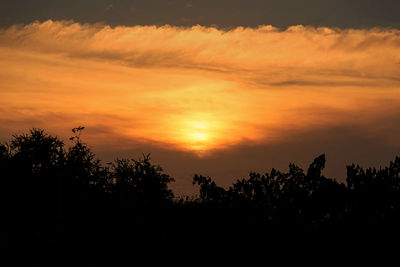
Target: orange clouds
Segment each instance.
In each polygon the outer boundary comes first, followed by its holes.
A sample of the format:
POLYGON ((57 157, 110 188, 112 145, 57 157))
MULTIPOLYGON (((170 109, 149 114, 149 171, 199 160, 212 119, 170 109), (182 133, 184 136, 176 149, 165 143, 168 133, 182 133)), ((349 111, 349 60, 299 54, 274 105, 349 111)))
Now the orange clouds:
POLYGON ((0 118, 8 129, 21 130, 34 126, 56 129, 80 125, 104 130, 104 136, 100 131, 92 132, 90 137, 95 144, 104 144, 106 136, 123 136, 123 140, 153 143, 182 150, 207 151, 244 143, 265 143, 279 141, 291 131, 303 131, 334 124, 371 124, 373 120, 383 116, 400 103, 400 31, 376 29, 366 30, 346 30, 293 26, 283 32, 269 25, 256 28, 238 28, 227 31, 197 26, 192 28, 143 26, 111 28, 103 25, 83 25, 78 23, 48 21, 0 30, 0 118))

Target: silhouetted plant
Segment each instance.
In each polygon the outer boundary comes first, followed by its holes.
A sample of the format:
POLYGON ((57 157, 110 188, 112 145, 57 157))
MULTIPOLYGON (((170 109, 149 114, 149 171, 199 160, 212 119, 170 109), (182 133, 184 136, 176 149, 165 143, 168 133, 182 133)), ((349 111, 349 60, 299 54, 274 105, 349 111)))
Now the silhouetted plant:
POLYGON ((345 186, 322 176, 322 170, 325 165, 325 155, 321 155, 315 159, 308 169, 306 176, 303 170, 294 164, 289 164, 289 173, 283 173, 274 169, 264 175, 257 173, 251 172, 248 179, 237 180, 227 191, 215 184, 210 177, 205 177, 196 175, 193 180, 193 184, 200 185, 200 201, 206 203, 213 202, 228 207, 253 210, 252 216, 260 223, 294 224, 299 223, 309 226, 313 224, 316 226, 334 217, 341 217, 336 214, 342 210, 334 210, 335 203, 343 209, 342 199, 337 199, 345 194, 346 190, 345 186))
POLYGON ((6 204, 4 217, 8 223, 8 227, 13 230, 11 234, 16 242, 22 242, 23 238, 31 238, 35 235, 43 239, 44 233, 52 236, 58 224, 61 207, 61 189, 62 177, 64 169, 65 157, 64 143, 59 138, 48 135, 43 130, 37 129, 31 129, 29 134, 14 135, 10 143, 2 145, 1 161, 7 165, 0 164, 4 168, 1 174, 6 197, 5 202, 6 204))
POLYGON ((151 164, 150 154, 138 159, 118 159, 104 167, 101 162, 81 138, 84 127, 73 128, 72 144, 67 150, 63 141, 46 133, 40 129, 32 129, 28 134, 14 135, 9 143, 0 144, 1 208, 5 219, 0 230, 8 229, 10 238, 17 244, 30 240, 49 246, 55 239, 77 246, 81 243, 75 240, 86 240, 81 244, 104 244, 103 239, 113 244, 123 236, 127 236, 131 240, 150 240, 197 233, 197 238, 211 238, 224 233, 224 238, 236 240, 239 234, 270 237, 274 234, 313 233, 349 233, 357 231, 364 233, 385 231, 395 233, 400 222, 400 157, 396 158, 388 167, 364 169, 357 165, 347 166, 347 185, 325 177, 322 172, 325 166, 325 155, 319 155, 309 166, 306 173, 298 165, 290 164, 288 173, 274 169, 264 174, 251 172, 248 178, 237 180, 227 189, 219 186, 210 177, 195 175, 192 182, 199 187, 199 198, 184 197, 176 201, 169 184, 175 180, 163 172, 161 166, 151 164))
POLYGON ((226 192, 224 189, 216 185, 216 183, 209 177, 205 177, 201 175, 195 175, 192 182, 193 185, 197 184, 200 188, 200 198, 204 203, 215 204, 221 204, 225 199, 227 197, 226 192))
POLYGON ((80 137, 81 133, 85 127, 79 127, 72 129, 74 136, 69 139, 73 142, 73 146, 69 148, 66 157, 66 169, 69 175, 72 179, 73 184, 79 186, 85 190, 89 190, 89 187, 98 189, 105 190, 109 182, 109 179, 106 167, 101 166, 100 161, 87 145, 83 143, 80 137))
POLYGON ((353 221, 355 221, 360 225, 373 225, 385 223, 392 223, 399 222, 400 218, 400 158, 396 156, 395 161, 391 162, 388 167, 376 169, 377 168, 370 168, 364 169, 353 164, 347 167, 347 182, 349 193, 351 197, 349 201, 349 213, 353 221))
POLYGON ((145 206, 157 206, 165 204, 173 199, 174 195, 170 189, 168 189, 168 184, 174 181, 174 179, 166 174, 162 173, 163 169, 159 166, 150 163, 150 155, 143 155, 143 158, 138 160, 132 159, 118 159, 112 164, 111 173, 113 179, 112 192, 124 201, 131 202, 142 207, 145 206))

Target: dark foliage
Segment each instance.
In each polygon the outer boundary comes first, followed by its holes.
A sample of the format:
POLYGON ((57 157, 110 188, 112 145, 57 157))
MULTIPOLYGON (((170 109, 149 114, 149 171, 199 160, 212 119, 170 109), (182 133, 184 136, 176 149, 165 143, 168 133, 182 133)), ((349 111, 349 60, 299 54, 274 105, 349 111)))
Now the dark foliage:
POLYGON ((1 228, 2 246, 9 248, 46 249, 57 249, 70 247, 97 250, 111 245, 115 248, 127 244, 145 247, 164 246, 175 240, 184 240, 188 238, 210 244, 223 240, 230 242, 248 242, 258 240, 275 240, 289 237, 332 236, 365 235, 397 233, 400 220, 400 158, 396 158, 388 167, 378 169, 372 168, 366 169, 353 165, 347 167, 347 185, 325 177, 322 172, 325 166, 325 155, 318 156, 310 165, 306 173, 298 166, 290 164, 287 174, 274 169, 264 174, 251 173, 247 179, 236 180, 229 188, 221 188, 209 177, 195 175, 192 183, 200 188, 198 197, 175 197, 168 185, 175 180, 163 172, 162 168, 151 163, 149 154, 139 159, 118 159, 103 166, 88 146, 82 142, 80 135, 84 127, 73 128, 72 144, 68 149, 60 138, 51 136, 39 129, 32 129, 29 134, 17 135, 8 143, 0 145, 1 204, 2 220, 1 228))

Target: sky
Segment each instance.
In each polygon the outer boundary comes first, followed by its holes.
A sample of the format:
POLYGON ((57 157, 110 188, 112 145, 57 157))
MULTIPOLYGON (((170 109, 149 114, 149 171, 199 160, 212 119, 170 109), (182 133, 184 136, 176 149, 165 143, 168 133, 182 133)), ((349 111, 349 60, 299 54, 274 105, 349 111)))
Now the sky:
POLYGON ((82 137, 104 162, 120 157, 136 158, 150 152, 154 161, 177 180, 172 187, 177 193, 193 193, 191 179, 195 173, 211 176, 221 185, 227 186, 236 180, 247 176, 250 171, 267 172, 273 167, 286 171, 291 161, 306 169, 315 157, 325 152, 327 159, 326 176, 344 181, 347 164, 358 163, 363 166, 384 166, 400 152, 400 24, 400 1, 288 1, 78 1, 6 1, 0 2, 0 141, 7 141, 16 133, 26 132, 33 127, 43 128, 67 141, 73 127, 86 126, 82 137))

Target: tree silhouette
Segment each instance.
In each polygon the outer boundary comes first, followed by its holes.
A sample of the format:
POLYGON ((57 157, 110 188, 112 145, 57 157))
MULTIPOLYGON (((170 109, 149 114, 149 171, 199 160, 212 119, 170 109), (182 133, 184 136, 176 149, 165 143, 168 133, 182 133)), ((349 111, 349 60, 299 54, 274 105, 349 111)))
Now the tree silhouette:
POLYGON ((77 127, 72 130, 71 145, 67 148, 63 141, 39 129, 31 129, 28 134, 14 135, 11 142, 0 144, 0 202, 3 218, 0 231, 7 237, 7 246, 37 248, 70 247, 95 250, 103 248, 107 243, 119 248, 128 244, 139 244, 144 247, 153 247, 157 244, 165 244, 191 236, 196 239, 211 243, 215 240, 231 243, 240 241, 246 243, 258 240, 284 240, 304 234, 298 240, 317 235, 346 236, 384 233, 391 235, 399 232, 400 214, 400 158, 396 157, 387 167, 364 169, 357 165, 347 166, 346 185, 323 175, 325 164, 325 155, 317 156, 306 171, 294 164, 289 164, 289 172, 282 172, 274 169, 264 174, 250 172, 249 177, 237 180, 228 188, 220 187, 211 177, 195 174, 192 183, 199 188, 199 197, 184 197, 177 199, 169 186, 174 181, 160 166, 151 164, 150 154, 138 159, 118 159, 104 166, 81 137, 84 127, 77 127))
POLYGON ((118 159, 112 164, 111 171, 113 182, 112 189, 112 193, 122 200, 141 207, 160 206, 165 205, 172 200, 174 196, 172 192, 167 185, 175 180, 166 174, 162 173, 163 169, 157 165, 152 165, 150 162, 150 155, 143 155, 143 158, 138 160, 132 159, 118 159))
POLYGON ((60 208, 59 195, 65 156, 64 143, 59 139, 46 134, 43 130, 37 129, 32 129, 29 134, 15 135, 9 144, 2 145, 1 154, 2 177, 5 194, 6 200, 2 203, 7 203, 5 208, 6 212, 5 217, 8 223, 7 227, 11 229, 10 234, 15 242, 22 242, 21 239, 31 239, 35 236, 38 237, 38 242, 44 239, 51 239, 57 225, 58 217, 60 208))

